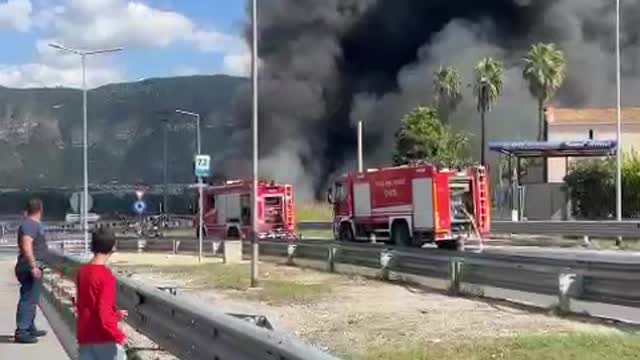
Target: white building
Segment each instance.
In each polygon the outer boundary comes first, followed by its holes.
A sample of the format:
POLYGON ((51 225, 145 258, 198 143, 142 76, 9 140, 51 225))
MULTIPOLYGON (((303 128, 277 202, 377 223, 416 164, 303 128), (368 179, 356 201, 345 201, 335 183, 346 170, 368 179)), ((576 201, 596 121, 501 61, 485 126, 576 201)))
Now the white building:
MULTIPOLYGON (((548 126, 548 140, 552 142, 556 141, 597 140, 616 140, 616 108, 608 108, 575 109, 569 108, 548 108, 545 115, 548 126)), ((623 108, 622 115, 622 146, 624 152, 634 149, 640 150, 640 107, 623 108)), ((548 181, 554 183, 562 182, 566 174, 567 160, 559 158, 548 159, 548 181)))

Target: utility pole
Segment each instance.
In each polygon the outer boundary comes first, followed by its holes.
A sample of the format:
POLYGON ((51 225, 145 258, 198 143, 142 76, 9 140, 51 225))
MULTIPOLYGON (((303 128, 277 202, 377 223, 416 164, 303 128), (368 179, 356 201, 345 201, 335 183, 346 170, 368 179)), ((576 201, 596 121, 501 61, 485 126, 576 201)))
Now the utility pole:
POLYGON ((251 63, 252 85, 252 114, 253 148, 253 183, 252 190, 253 194, 252 199, 252 211, 251 254, 251 287, 258 287, 258 266, 259 246, 257 237, 258 235, 258 170, 258 33, 257 0, 252 0, 252 49, 251 53, 252 59, 251 63))
POLYGON ((363 157, 363 124, 362 120, 359 120, 357 124, 357 137, 358 145, 357 143, 358 149, 358 172, 363 174, 364 170, 363 157))
POLYGON ((166 216, 169 212, 168 187, 169 180, 168 169, 168 119, 163 119, 163 180, 163 212, 166 216))

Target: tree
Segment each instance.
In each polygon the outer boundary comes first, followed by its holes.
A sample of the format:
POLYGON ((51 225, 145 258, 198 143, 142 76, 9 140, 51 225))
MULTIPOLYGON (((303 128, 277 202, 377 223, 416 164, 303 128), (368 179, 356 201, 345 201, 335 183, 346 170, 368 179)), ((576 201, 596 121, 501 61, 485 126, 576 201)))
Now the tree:
POLYGON ((453 131, 450 127, 441 123, 436 110, 430 107, 418 107, 403 118, 401 127, 396 134, 396 150, 393 158, 396 165, 401 165, 419 162, 427 162, 440 167, 459 168, 470 162, 468 155, 469 139, 468 134, 453 131))
POLYGON ((481 60, 476 66, 474 70, 475 75, 474 86, 474 94, 477 104, 477 109, 480 113, 481 117, 481 164, 486 166, 486 113, 491 111, 500 96, 502 95, 504 83, 504 67, 502 63, 490 57, 481 60))
POLYGON ((435 95, 433 100, 443 122, 449 124, 449 115, 456 110, 462 99, 462 77, 457 69, 453 66, 441 67, 434 73, 433 88, 435 95))
POLYGON ((527 55, 524 59, 525 65, 523 72, 523 77, 529 84, 529 89, 533 97, 537 98, 538 104, 538 141, 544 141, 545 128, 544 109, 547 103, 551 100, 566 78, 566 60, 563 52, 553 44, 538 43, 533 45, 527 55))

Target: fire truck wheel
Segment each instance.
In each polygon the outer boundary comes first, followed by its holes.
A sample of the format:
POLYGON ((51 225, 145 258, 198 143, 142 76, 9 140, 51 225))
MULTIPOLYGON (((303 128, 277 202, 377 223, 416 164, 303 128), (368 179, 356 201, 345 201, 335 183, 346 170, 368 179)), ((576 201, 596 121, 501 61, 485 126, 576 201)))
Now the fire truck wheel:
POLYGON ((398 246, 402 246, 407 247, 411 245, 411 235, 409 231, 408 225, 404 222, 395 222, 392 226, 391 237, 392 243, 398 246))
POLYGON ((340 228, 338 240, 341 241, 349 242, 355 240, 353 239, 354 237, 352 231, 348 223, 344 223, 340 225, 340 228))

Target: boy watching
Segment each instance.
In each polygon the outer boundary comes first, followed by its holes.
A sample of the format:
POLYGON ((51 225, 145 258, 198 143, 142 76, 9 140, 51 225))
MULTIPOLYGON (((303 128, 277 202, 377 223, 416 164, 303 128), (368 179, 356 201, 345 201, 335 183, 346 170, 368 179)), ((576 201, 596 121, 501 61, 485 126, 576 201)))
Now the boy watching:
POLYGON ((116 241, 112 230, 105 228, 101 228, 92 234, 91 249, 94 255, 91 261, 80 269, 77 276, 77 299, 76 303, 77 317, 77 337, 79 348, 79 360, 126 360, 126 353, 124 347, 127 342, 126 336, 118 327, 118 323, 126 318, 127 312, 116 310, 116 289, 117 281, 106 265, 113 251, 116 241))

